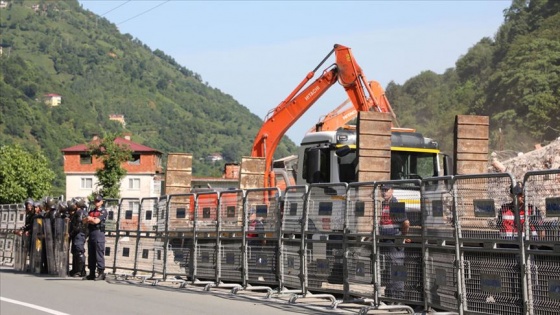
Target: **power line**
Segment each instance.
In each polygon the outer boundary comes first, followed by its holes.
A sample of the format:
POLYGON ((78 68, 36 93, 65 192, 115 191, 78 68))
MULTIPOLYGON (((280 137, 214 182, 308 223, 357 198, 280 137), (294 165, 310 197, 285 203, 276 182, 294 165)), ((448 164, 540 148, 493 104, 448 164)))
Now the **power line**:
POLYGON ((115 25, 120 25, 131 20, 136 18, 157 8, 160 6, 161 6, 166 3, 171 1, 172 0, 168 0, 155 6, 145 11, 134 16, 130 18, 120 22, 115 25))
POLYGON ((130 1, 127 1, 123 3, 108 11, 100 15, 102 17, 111 12, 128 3, 129 2, 133 1, 132 0, 128 0, 130 1))

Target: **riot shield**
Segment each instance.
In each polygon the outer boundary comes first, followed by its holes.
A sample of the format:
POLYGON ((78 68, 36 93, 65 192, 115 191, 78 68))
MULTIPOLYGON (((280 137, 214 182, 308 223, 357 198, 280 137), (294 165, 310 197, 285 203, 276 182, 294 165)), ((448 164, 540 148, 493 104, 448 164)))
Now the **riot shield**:
POLYGON ((36 218, 33 222, 33 226, 31 240, 30 267, 32 273, 41 273, 41 267, 43 263, 43 245, 45 236, 44 235, 43 222, 43 218, 36 218))
POLYGON ((29 236, 22 234, 21 236, 17 235, 14 239, 14 269, 18 271, 27 271, 27 256, 28 252, 29 236))
POLYGON ((44 243, 46 254, 47 269, 48 273, 52 275, 57 274, 56 262, 54 250, 54 241, 52 224, 51 219, 47 218, 42 219, 44 223, 43 227, 44 233, 44 238, 45 242, 44 243))
POLYGON ((61 218, 56 218, 54 228, 55 233, 54 238, 54 253, 56 264, 56 269, 58 273, 58 276, 63 277, 67 276, 68 272, 69 258, 69 236, 68 232, 69 222, 67 219, 61 218))

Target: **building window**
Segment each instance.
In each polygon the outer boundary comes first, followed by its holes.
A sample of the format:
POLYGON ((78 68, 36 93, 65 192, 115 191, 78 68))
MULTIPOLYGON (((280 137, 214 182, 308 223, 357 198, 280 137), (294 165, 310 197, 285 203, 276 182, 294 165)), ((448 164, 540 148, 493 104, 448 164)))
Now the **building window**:
POLYGON ((186 218, 186 209, 184 208, 177 208, 176 211, 176 218, 179 219, 186 218))
POLYGON ((129 190, 140 190, 140 179, 138 178, 129 178, 129 190))
POLYGON ((92 189, 93 187, 93 179, 91 178, 81 178, 81 188, 84 189, 92 189))
POLYGON ((129 201, 128 204, 129 210, 133 210, 131 211, 136 214, 139 212, 140 205, 139 201, 129 201))
POLYGON ((134 153, 132 155, 131 153, 131 158, 128 162, 129 165, 140 165, 140 162, 141 158, 140 154, 134 153))
POLYGON ((93 164, 92 163, 92 156, 88 154, 80 154, 80 164, 87 165, 93 164))

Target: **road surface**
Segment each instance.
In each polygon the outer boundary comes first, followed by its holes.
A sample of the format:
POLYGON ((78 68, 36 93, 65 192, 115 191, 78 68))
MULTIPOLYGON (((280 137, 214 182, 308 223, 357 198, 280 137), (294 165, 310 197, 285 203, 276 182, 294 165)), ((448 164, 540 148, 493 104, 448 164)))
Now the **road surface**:
POLYGON ((108 276, 107 281, 89 281, 72 278, 64 278, 18 272, 8 267, 0 267, 0 309, 2 315, 21 314, 31 315, 40 314, 64 315, 68 314, 91 315, 111 314, 160 315, 186 314, 207 315, 246 315, 253 314, 274 315, 297 314, 357 314, 362 306, 356 305, 352 307, 339 305, 335 310, 328 307, 332 304, 328 300, 311 304, 297 301, 293 304, 288 303, 289 296, 266 299, 265 293, 249 293, 245 291, 234 294, 229 290, 215 288, 206 292, 203 287, 188 286, 183 288, 167 283, 154 286, 142 284, 138 281, 117 281, 108 276))

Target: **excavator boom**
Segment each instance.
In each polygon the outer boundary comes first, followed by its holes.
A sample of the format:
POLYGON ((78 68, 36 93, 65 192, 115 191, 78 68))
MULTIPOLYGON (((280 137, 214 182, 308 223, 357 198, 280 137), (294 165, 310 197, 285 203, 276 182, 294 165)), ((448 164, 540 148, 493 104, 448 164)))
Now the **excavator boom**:
MULTIPOLYGON (((351 100, 347 98, 345 101, 326 115, 321 116, 318 122, 313 127, 308 130, 308 133, 319 131, 334 131, 344 126, 357 117, 358 112, 354 106, 348 106, 351 100)), ((374 105, 367 111, 390 112, 393 116, 393 124, 398 127, 399 125, 395 115, 387 98, 386 99, 385 91, 377 81, 370 81, 370 87, 373 92, 374 98, 379 102, 371 104, 374 105)))
POLYGON ((313 71, 309 73, 284 101, 268 114, 254 141, 251 157, 265 157, 265 187, 274 187, 274 175, 272 171, 272 164, 274 153, 281 139, 289 128, 332 86, 338 81, 345 90, 356 111, 366 111, 376 107, 381 111, 391 111, 389 103, 378 94, 374 94, 374 89, 368 84, 360 66, 356 62, 350 48, 336 44, 332 50, 313 71), (308 86, 303 88, 312 78, 317 70, 334 52, 336 63, 323 72, 321 76, 308 86))

